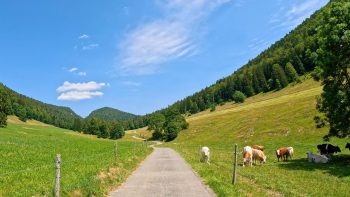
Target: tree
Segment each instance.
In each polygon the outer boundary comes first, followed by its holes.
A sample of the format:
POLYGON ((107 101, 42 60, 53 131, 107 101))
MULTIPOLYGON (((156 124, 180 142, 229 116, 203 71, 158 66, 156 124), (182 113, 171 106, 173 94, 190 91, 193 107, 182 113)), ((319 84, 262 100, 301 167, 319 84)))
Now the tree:
POLYGON ((272 67, 272 73, 273 87, 271 88, 276 89, 280 89, 287 86, 288 85, 288 81, 284 71, 283 71, 282 67, 278 64, 274 64, 272 67))
POLYGON ((242 103, 244 102, 246 98, 245 94, 239 91, 235 91, 233 95, 232 96, 233 101, 235 101, 237 103, 242 103))
POLYGON ((123 126, 119 123, 113 123, 110 130, 110 138, 113 139, 118 139, 124 136, 125 134, 125 132, 123 126))
POLYGON ((165 116, 163 114, 159 113, 156 113, 152 115, 149 121, 148 128, 150 130, 161 131, 163 128, 165 121, 165 116))
POLYGON ((321 71, 319 76, 323 86, 323 92, 317 103, 317 109, 326 116, 330 126, 329 134, 325 136, 325 139, 334 136, 342 138, 350 136, 350 76, 349 72, 350 66, 350 27, 349 23, 350 19, 350 3, 346 1, 341 1, 337 2, 331 1, 331 7, 323 14, 323 25, 320 26, 318 30, 319 43, 320 47, 317 51, 317 66, 321 71))
POLYGON ((5 96, 1 91, 0 94, 1 92, 0 97, 0 127, 6 127, 7 125, 7 121, 6 106, 6 102, 7 98, 5 96))
POLYGON ((83 127, 83 123, 81 119, 79 118, 75 118, 73 124, 73 129, 74 131, 78 131, 81 132, 83 127))
POLYGON ((298 81, 298 75, 292 64, 289 62, 288 62, 285 67, 285 71, 288 81, 291 82, 298 81))

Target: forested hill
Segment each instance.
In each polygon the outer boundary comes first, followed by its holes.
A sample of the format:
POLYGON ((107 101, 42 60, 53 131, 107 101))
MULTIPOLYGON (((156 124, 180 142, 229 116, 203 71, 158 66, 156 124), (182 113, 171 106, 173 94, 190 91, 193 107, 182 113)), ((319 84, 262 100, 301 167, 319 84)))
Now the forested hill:
POLYGON ((33 119, 62 128, 73 129, 74 120, 82 118, 68 107, 64 107, 47 104, 37 100, 28 97, 18 93, 0 83, 0 115, 6 114, 7 115, 15 115, 19 117, 22 121, 26 121, 28 119, 33 119))
POLYGON ((103 107, 105 108, 102 108, 92 111, 86 119, 95 118, 108 121, 122 121, 131 119, 137 117, 137 115, 121 111, 120 110, 108 107, 103 107))

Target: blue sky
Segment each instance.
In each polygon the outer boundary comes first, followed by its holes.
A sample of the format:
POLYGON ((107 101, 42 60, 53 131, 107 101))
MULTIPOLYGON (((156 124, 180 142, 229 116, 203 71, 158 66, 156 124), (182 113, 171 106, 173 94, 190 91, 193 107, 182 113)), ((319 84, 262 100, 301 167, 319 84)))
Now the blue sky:
POLYGON ((190 95, 199 90, 230 74, 275 42, 328 2, 327 0, 167 0, 104 0, 100 1, 64 0, 57 1, 39 0, 28 1, 2 0, 0 8, 0 81, 16 91, 47 103, 70 107, 81 116, 87 116, 92 110, 107 106, 138 114, 145 114, 167 106, 178 100, 190 95))

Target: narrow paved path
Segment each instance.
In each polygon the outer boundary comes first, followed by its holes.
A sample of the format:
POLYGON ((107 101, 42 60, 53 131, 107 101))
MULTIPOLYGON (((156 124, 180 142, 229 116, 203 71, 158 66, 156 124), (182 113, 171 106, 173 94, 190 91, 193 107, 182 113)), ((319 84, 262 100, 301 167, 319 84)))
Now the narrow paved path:
POLYGON ((146 158, 146 159, 141 165, 127 180, 119 189, 109 194, 112 197, 140 197, 138 196, 147 197, 184 197, 182 196, 191 197, 211 197, 216 195, 211 190, 207 188, 195 174, 187 163, 173 150, 169 148, 155 148, 152 154, 146 158))

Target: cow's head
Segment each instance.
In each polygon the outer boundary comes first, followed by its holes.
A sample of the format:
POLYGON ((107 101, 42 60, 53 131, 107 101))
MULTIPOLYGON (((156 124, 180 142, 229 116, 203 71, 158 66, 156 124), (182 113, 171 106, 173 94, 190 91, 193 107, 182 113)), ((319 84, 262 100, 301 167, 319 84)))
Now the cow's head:
POLYGON ((335 150, 336 154, 337 152, 341 152, 341 151, 338 145, 337 147, 336 145, 335 150))

